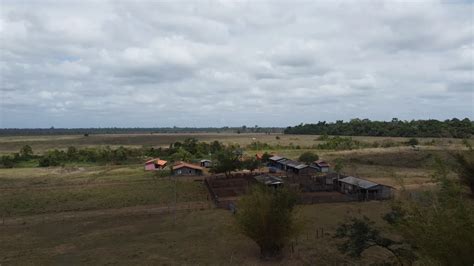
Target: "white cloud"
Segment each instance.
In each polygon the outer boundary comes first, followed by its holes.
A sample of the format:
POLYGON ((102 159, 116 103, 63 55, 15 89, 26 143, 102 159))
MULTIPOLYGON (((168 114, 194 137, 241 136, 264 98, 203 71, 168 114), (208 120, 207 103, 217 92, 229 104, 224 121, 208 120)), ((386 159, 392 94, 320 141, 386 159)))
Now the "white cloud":
POLYGON ((366 1, 297 2, 240 2, 220 1, 175 3, 167 2, 86 1, 50 2, 27 2, 3 1, 0 13, 0 127, 163 126, 214 126, 251 124, 285 126, 305 122, 354 118, 389 119, 473 117, 474 57, 474 31, 473 4, 468 2, 410 1, 366 1))

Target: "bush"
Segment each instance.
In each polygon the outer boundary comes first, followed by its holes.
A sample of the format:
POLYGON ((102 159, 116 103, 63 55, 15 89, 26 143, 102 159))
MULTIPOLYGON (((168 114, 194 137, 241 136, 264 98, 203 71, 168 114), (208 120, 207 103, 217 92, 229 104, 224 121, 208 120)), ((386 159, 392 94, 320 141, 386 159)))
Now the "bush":
POLYGON ((319 156, 312 152, 308 151, 303 153, 299 156, 299 161, 303 162, 307 164, 309 164, 319 159, 319 156))
POLYGON ((1 167, 4 168, 13 168, 15 163, 14 159, 11 156, 5 155, 1 157, 1 167))
POLYGON ((418 139, 414 138, 412 138, 407 141, 407 145, 414 146, 419 144, 419 143, 418 139))
POLYGON ((59 166, 61 163, 57 158, 51 157, 47 156, 49 157, 44 157, 39 159, 39 167, 59 166))

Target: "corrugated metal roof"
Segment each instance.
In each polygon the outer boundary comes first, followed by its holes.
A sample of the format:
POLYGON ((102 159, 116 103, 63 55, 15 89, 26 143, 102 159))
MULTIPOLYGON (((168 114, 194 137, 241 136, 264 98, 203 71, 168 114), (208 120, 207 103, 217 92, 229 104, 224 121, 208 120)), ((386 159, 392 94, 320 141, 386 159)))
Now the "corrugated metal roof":
POLYGON ((305 164, 301 164, 295 167, 297 169, 302 169, 307 167, 309 166, 305 164))
POLYGON ((281 178, 270 175, 265 174, 263 175, 255 176, 254 178, 259 182, 264 184, 267 185, 274 185, 283 184, 283 180, 281 178))
POLYGON ((328 167, 330 166, 329 163, 326 162, 322 160, 318 160, 314 162, 314 163, 320 167, 328 167))
POLYGON ((276 155, 271 157, 268 159, 274 161, 278 161, 286 158, 283 157, 277 156, 276 156, 276 155))
POLYGON ((354 176, 349 176, 342 179, 339 179, 339 181, 345 183, 358 186, 365 189, 368 189, 375 186, 380 185, 378 184, 364 179, 353 177, 354 176))
POLYGON ((309 166, 305 164, 300 162, 288 159, 285 159, 278 162, 289 167, 295 168, 297 169, 301 169, 306 167, 309 166))

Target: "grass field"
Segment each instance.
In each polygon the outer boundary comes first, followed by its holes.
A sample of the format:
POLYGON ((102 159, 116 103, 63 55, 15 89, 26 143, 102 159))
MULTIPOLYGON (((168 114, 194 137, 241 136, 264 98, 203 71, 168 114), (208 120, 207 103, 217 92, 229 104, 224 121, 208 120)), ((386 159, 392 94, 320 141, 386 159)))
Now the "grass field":
MULTIPOLYGON (((105 216, 91 216, 70 218, 66 215, 57 215, 52 219, 45 220, 41 219, 29 220, 25 223, 20 222, 0 227, 2 256, 0 262, 7 264, 113 264, 128 265, 132 264, 213 265, 253 265, 260 264, 258 247, 251 241, 237 232, 231 212, 215 209, 198 211, 178 211, 174 224, 174 215, 166 213, 150 214, 143 213, 125 214, 113 214, 105 216)), ((335 241, 331 236, 340 221, 351 215, 367 215, 380 223, 380 214, 387 210, 387 203, 370 202, 366 203, 304 205, 299 211, 300 219, 305 222, 305 227, 296 244, 294 254, 288 248, 283 259, 269 264, 293 265, 324 264, 338 264, 351 263, 352 259, 341 255, 337 250, 335 241), (325 236, 317 238, 315 231, 318 228, 324 228, 325 236)), ((366 252, 359 263, 364 264, 369 262, 385 260, 389 255, 374 248, 366 252)))
MULTIPOLYGON (((40 168, 27 162, 17 168, 0 169, 0 213, 6 223, 0 226, 0 265, 61 264, 176 264, 251 265, 260 264, 258 247, 235 229, 232 213, 223 210, 213 209, 207 199, 207 192, 203 185, 190 179, 176 182, 170 177, 159 178, 143 170, 143 166, 135 164, 112 166, 108 165, 72 164, 61 167, 40 168), (173 212, 176 197, 178 212, 173 212)), ((244 146, 256 140, 274 145, 300 145, 302 149, 284 149, 267 151, 296 159, 303 151, 312 151, 331 163, 338 157, 344 164, 343 173, 362 177, 388 185, 398 187, 398 178, 403 178, 406 186, 415 189, 432 184, 431 176, 436 157, 450 164, 453 152, 462 152, 461 140, 445 139, 421 139, 420 149, 416 151, 406 146, 386 148, 373 148, 339 151, 307 148, 319 143, 318 136, 246 134, 144 134, 135 135, 48 136, 0 137, 0 153, 16 152, 25 144, 31 145, 36 154, 54 148, 101 146, 167 146, 171 143, 189 137, 195 137, 202 141, 218 141, 244 146)), ((342 264, 367 264, 384 261, 390 255, 375 248, 368 250, 361 260, 355 261, 338 253, 335 240, 331 236, 339 223, 349 216, 367 215, 376 221, 385 233, 390 233, 380 218, 388 209, 390 202, 368 202, 309 205, 299 206, 299 218, 305 225, 303 232, 298 239, 294 254, 287 250, 283 259, 274 263, 285 265, 342 264), (325 236, 317 239, 315 233, 317 228, 324 228, 325 236)), ((395 142, 407 142, 406 138, 353 137, 358 140, 370 143, 388 140, 395 142)), ((256 150, 246 150, 247 155, 255 154, 256 150)))

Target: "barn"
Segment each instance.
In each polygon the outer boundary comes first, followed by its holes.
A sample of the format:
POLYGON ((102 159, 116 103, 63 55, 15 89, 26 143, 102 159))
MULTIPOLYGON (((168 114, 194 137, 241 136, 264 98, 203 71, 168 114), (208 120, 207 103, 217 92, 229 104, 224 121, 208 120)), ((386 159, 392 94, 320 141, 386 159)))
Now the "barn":
POLYGON ((337 180, 340 192, 358 197, 360 201, 361 200, 367 200, 388 199, 392 197, 393 192, 393 188, 389 186, 384 185, 375 183, 364 179, 351 176, 347 176, 347 177, 337 180))
POLYGON ((316 169, 312 168, 308 165, 301 162, 288 159, 283 159, 278 161, 281 170, 285 170, 287 173, 291 173, 299 175, 311 175, 316 173, 316 169))
POLYGON ((150 160, 149 160, 145 162, 145 170, 149 171, 160 170, 166 168, 167 164, 167 161, 159 159, 160 158, 155 158, 150 160))
POLYGON ((182 163, 173 166, 173 175, 202 175, 203 173, 203 168, 199 166, 182 162, 182 163))

